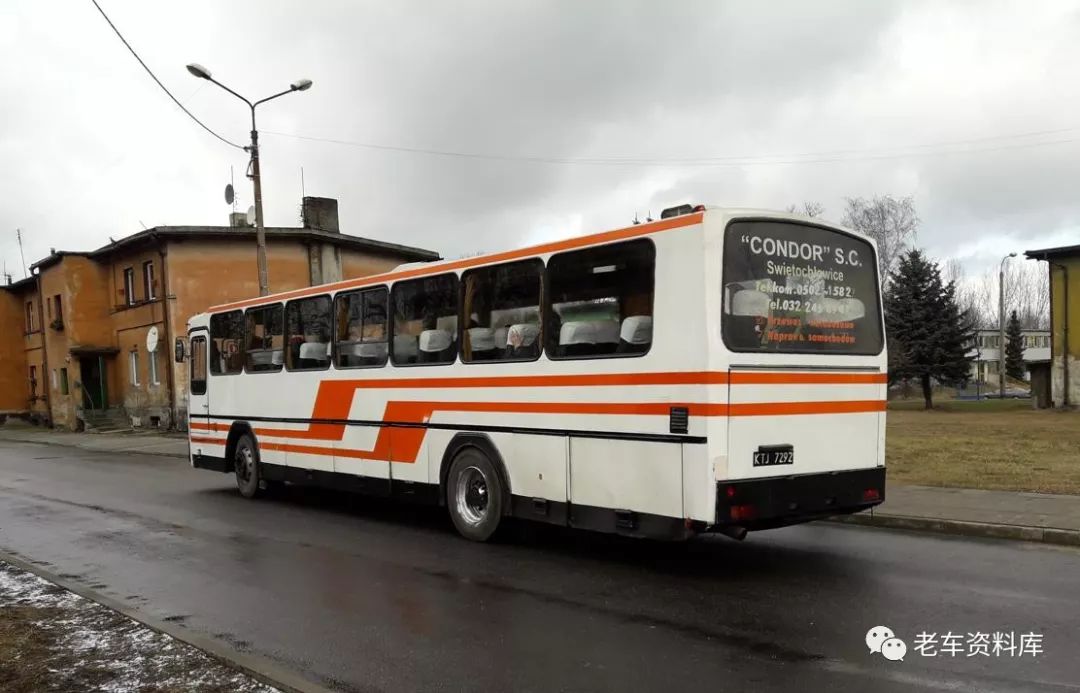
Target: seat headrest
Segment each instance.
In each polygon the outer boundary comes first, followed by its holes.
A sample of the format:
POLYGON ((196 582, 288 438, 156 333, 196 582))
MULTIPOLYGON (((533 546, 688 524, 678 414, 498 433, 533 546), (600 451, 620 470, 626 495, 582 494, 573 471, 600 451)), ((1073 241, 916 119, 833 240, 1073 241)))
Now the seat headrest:
POLYGON ((571 321, 562 323, 560 331, 559 344, 562 346, 566 346, 578 344, 596 344, 596 330, 594 325, 588 321, 571 321))
POLYGON ((303 359, 318 360, 325 360, 329 358, 330 348, 330 343, 314 342, 305 342, 300 344, 299 354, 299 358, 303 359))
POLYGON ((536 341, 540 332, 540 325, 532 323, 523 323, 510 326, 507 332, 506 342, 506 346, 517 348, 528 347, 532 346, 536 341))
POLYGON ((508 344, 508 338, 509 326, 503 326, 501 327, 496 327, 493 331, 493 340, 496 348, 505 348, 508 344))
POLYGON ((636 345, 649 344, 652 340, 652 316, 630 316, 623 320, 620 332, 620 339, 625 342, 636 345))
POLYGON ((372 342, 368 343, 354 342, 338 342, 338 354, 341 356, 347 356, 363 358, 371 358, 378 359, 383 357, 387 352, 387 344, 384 342, 372 342))
POLYGON ((428 353, 438 353, 450 347, 452 343, 450 331, 442 329, 434 329, 432 330, 424 330, 419 336, 418 344, 420 351, 428 353))
POLYGON ((470 328, 467 332, 470 346, 473 351, 487 351, 495 349, 496 345, 494 331, 492 328, 480 327, 475 328, 470 328))

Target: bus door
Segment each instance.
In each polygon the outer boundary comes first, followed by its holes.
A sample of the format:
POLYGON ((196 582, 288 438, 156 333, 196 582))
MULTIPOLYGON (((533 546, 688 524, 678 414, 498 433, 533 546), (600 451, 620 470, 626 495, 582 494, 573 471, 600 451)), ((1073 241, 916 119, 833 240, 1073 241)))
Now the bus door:
MULTIPOLYGON (((209 420, 208 363, 208 332, 204 329, 191 331, 189 343, 190 355, 188 360, 189 372, 189 402, 188 411, 190 436, 195 439, 206 436, 209 431, 209 420)), ((193 440, 191 453, 196 455, 202 453, 202 444, 193 440)))

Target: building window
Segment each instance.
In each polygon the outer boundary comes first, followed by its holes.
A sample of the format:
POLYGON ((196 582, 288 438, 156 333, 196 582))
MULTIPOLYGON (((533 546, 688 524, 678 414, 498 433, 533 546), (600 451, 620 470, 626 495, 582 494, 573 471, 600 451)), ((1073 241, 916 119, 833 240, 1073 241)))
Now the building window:
POLYGON ((56 369, 52 369, 51 373, 52 389, 55 390, 58 388, 58 378, 56 369))
POLYGON ((202 336, 191 339, 190 380, 191 395, 205 395, 207 383, 207 368, 206 339, 202 336))
POLYGON ((340 368, 363 367, 376 367, 385 365, 388 356, 387 321, 388 290, 384 287, 374 289, 338 294, 335 298, 336 333, 335 356, 335 365, 340 368))
POLYGON ((60 368, 60 395, 69 395, 69 390, 68 371, 66 367, 60 368))
POLYGON ((156 352, 148 352, 148 367, 149 383, 151 386, 155 386, 159 385, 158 366, 156 352))
POLYGON ((452 363, 456 357, 456 341, 458 329, 458 278, 454 273, 395 283, 392 289, 393 319, 393 335, 392 360, 395 365, 423 364, 428 365, 452 363))
POLYGON ((31 300, 26 303, 25 322, 25 329, 27 334, 31 333, 35 331, 35 325, 33 303, 31 300))
POLYGON ((321 296, 288 302, 285 315, 286 329, 286 366, 290 371, 301 370, 321 370, 329 368, 331 361, 331 301, 329 296, 321 296))
POLYGON ((655 250, 649 240, 637 240, 559 254, 552 257, 548 264, 549 291, 546 302, 546 347, 549 358, 583 358, 642 355, 650 349, 652 338, 655 250))
POLYGON ((31 399, 36 399, 37 395, 37 371, 36 366, 29 366, 29 382, 31 399))
POLYGON ((139 365, 138 350, 132 350, 129 355, 130 384, 134 386, 139 386, 139 365))
POLYGON ((264 372, 281 370, 283 362, 283 309, 280 303, 275 305, 249 309, 246 313, 245 348, 245 362, 247 372, 264 372))
POLYGON ((61 295, 57 294, 48 303, 55 307, 51 311, 52 327, 57 330, 62 329, 64 324, 63 317, 61 295))
POLYGON ((124 270, 124 288, 126 305, 134 305, 135 301, 134 269, 129 267, 124 270))
POLYGON ((462 276, 463 294, 463 316, 469 316, 468 323, 462 331, 462 361, 467 362, 502 360, 531 360, 539 358, 541 349, 540 318, 541 280, 544 268, 540 259, 491 266, 468 271, 462 276))
POLYGON ((144 296, 147 301, 156 299, 156 281, 154 275, 154 264, 151 260, 143 263, 144 296))

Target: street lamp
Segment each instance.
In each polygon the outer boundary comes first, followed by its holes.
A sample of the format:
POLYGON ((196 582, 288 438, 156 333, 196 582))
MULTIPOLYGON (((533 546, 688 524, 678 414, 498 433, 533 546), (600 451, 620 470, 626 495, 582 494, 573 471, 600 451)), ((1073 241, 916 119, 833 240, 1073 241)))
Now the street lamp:
POLYGON ((1004 295, 1004 263, 1008 258, 1015 257, 1018 253, 1012 252, 1004 256, 999 264, 999 374, 1000 396, 1002 400, 1005 398, 1005 328, 1004 295))
POLYGON ((301 79, 292 83, 288 89, 257 101, 253 102, 212 78, 210 71, 201 65, 193 63, 186 66, 187 70, 197 78, 208 80, 241 100, 249 106, 251 113, 251 145, 244 148, 251 154, 251 172, 248 176, 253 180, 254 191, 259 289, 260 297, 269 294, 267 270, 265 233, 263 217, 260 168, 259 159, 258 136, 255 119, 255 110, 258 105, 292 92, 308 90, 312 85, 312 81, 308 79, 301 79))

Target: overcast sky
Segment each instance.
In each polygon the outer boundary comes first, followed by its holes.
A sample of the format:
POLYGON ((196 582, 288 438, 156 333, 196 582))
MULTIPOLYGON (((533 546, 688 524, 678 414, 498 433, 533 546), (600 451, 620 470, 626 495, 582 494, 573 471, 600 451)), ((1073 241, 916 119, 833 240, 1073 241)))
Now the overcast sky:
MULTIPOLYGON (((167 87, 209 126, 236 143, 248 139, 247 107, 217 87, 188 75, 185 63, 201 62, 221 81, 254 99, 276 92, 302 76, 315 86, 260 108, 266 224, 297 225, 303 167, 307 194, 338 198, 344 232, 434 249, 448 258, 613 228, 681 201, 774 208, 809 199, 822 202, 828 218, 839 219, 845 196, 913 195, 923 222, 917 241, 940 259, 960 257, 972 273, 980 273, 1009 251, 1080 242, 1080 4, 1063 2, 803 2, 599 2, 360 2, 317 0, 294 2, 188 0, 177 3, 99 0, 104 10, 167 87), (440 156, 315 141, 297 136, 393 147, 459 152, 483 157, 440 156)), ((229 210, 222 195, 233 166, 241 212, 252 203, 244 153, 215 140, 179 110, 132 58, 89 0, 5 0, 0 6, 0 258, 20 277, 15 228, 23 228, 28 263, 56 249, 89 249, 154 225, 226 224, 229 210)))

